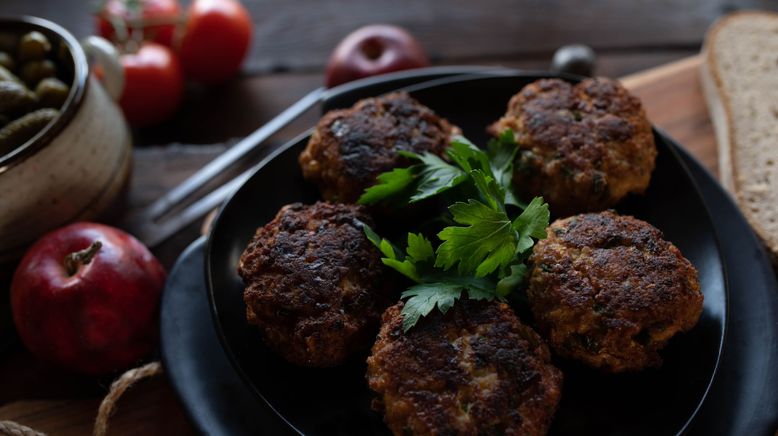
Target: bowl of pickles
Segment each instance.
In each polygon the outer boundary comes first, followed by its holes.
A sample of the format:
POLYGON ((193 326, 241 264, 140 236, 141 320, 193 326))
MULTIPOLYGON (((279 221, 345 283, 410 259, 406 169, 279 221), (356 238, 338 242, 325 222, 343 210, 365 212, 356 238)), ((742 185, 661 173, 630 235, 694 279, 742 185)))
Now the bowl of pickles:
POLYGON ((0 18, 0 275, 11 267, 29 245, 45 232, 73 221, 98 219, 116 204, 128 181, 131 168, 131 136, 116 101, 120 96, 123 84, 122 68, 117 53, 111 44, 97 37, 90 37, 79 42, 66 30, 53 22, 33 17, 0 18), (100 69, 100 80, 89 70, 100 69))

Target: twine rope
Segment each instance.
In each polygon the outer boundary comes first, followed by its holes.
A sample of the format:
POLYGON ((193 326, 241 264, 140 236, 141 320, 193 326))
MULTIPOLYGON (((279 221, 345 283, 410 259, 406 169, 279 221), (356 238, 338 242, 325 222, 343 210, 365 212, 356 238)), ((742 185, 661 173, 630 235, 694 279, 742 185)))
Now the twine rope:
POLYGON ((23 425, 17 423, 12 421, 0 421, 0 435, 7 436, 46 436, 45 434, 23 425))
MULTIPOLYGON (((111 384, 109 392, 100 404, 94 426, 93 431, 93 436, 105 436, 108 429, 108 421, 115 411, 117 402, 127 390, 141 380, 159 375, 163 372, 161 363, 155 361, 127 371, 111 384)), ((0 421, 0 435, 5 436, 46 436, 46 434, 15 422, 7 421, 0 421)))
POLYGON ((135 385, 138 381, 156 376, 162 373, 162 367, 160 362, 152 362, 139 367, 128 370, 112 383, 109 392, 100 404, 93 431, 93 436, 105 436, 108 429, 108 422, 116 407, 117 403, 126 390, 135 385))

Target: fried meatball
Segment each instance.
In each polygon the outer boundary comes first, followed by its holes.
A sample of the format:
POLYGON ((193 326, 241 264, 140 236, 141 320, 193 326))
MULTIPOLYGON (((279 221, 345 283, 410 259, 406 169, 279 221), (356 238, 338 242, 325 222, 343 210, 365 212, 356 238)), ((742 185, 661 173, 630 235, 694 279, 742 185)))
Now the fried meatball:
POLYGON ((283 207, 271 222, 259 228, 241 257, 238 271, 246 286, 244 293, 248 322, 259 327, 265 343, 293 364, 315 367, 337 366, 355 353, 369 348, 379 327, 381 312, 397 300, 390 277, 386 277, 378 252, 367 239, 363 231, 362 222, 372 226, 372 221, 361 206, 320 203, 310 206, 297 203, 283 207))
POLYGON ((305 179, 317 184, 325 200, 336 202, 355 203, 366 188, 375 184, 377 175, 395 168, 408 165, 411 161, 399 155, 399 150, 419 153, 428 152, 442 156, 453 135, 461 131, 403 92, 362 100, 349 109, 329 111, 319 122, 299 160, 305 179))
POLYGON ((376 409, 385 413, 385 421, 395 435, 421 434, 428 435, 470 434, 499 435, 541 435, 547 432, 561 395, 562 373, 551 364, 548 348, 532 329, 522 324, 505 303, 465 300, 458 301, 444 316, 436 309, 405 334, 402 330, 402 302, 384 312, 381 330, 368 361, 368 384, 380 397, 373 403, 376 409))
POLYGON ((703 302, 697 271, 672 243, 664 240, 660 231, 644 221, 607 211, 599 213, 583 214, 554 222, 549 228, 547 239, 539 241, 530 259, 532 265, 528 295, 532 312, 540 332, 557 354, 609 372, 633 371, 660 365, 661 359, 658 353, 672 336, 681 331, 687 331, 694 327, 701 315, 703 302))
POLYGON ((507 113, 488 129, 495 136, 507 129, 512 129, 519 148, 515 162, 514 183, 517 191, 525 200, 541 194, 557 216, 565 216, 576 213, 602 210, 614 205, 629 193, 642 193, 648 187, 657 152, 651 126, 638 98, 632 95, 616 81, 602 78, 584 80, 575 86, 558 79, 540 80, 526 86, 510 100, 507 113))

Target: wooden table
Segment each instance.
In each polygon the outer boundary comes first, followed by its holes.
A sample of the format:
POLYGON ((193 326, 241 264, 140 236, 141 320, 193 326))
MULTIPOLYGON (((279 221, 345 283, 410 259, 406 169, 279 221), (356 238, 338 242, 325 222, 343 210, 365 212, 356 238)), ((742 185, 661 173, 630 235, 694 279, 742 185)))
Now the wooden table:
MULTIPOLYGON (((190 86, 183 108, 175 118, 161 127, 135 132, 135 166, 127 205, 128 211, 148 204, 202 165, 322 82, 322 68, 332 47, 342 36, 360 25, 375 22, 390 22, 405 26, 421 39, 435 64, 482 64, 541 69, 547 66, 554 49, 565 43, 584 42, 595 48, 599 58, 597 74, 618 77, 672 61, 682 61, 625 78, 623 82, 642 98, 652 121, 682 143, 712 171, 716 171, 716 146, 697 80, 697 59, 688 57, 697 53, 706 27, 721 14, 737 7, 778 8, 775 2, 755 0, 722 1, 674 0, 659 2, 630 2, 603 0, 582 6, 578 0, 535 1, 395 0, 388 2, 345 0, 326 2, 319 0, 245 0, 257 27, 252 48, 242 76, 225 85, 209 89, 190 86)), ((98 403, 111 381, 80 378, 63 374, 35 360, 18 344, 0 355, 0 420, 14 420, 52 434, 89 434, 98 403)), ((182 409, 164 377, 138 385, 123 398, 111 423, 111 434, 186 434, 192 432, 182 409)), ((80 0, 2 0, 0 15, 30 14, 52 19, 81 37, 93 31, 88 2, 80 0)), ((166 266, 170 266, 182 249, 198 235, 200 226, 197 222, 154 250, 166 266)), ((273 137, 254 160, 317 121, 313 112, 273 137)))

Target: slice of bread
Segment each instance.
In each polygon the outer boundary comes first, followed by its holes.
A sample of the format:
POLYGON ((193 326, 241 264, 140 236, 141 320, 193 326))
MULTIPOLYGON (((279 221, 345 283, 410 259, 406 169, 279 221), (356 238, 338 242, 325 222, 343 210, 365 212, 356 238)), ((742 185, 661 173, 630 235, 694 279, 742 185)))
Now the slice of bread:
POLYGON ((765 12, 737 12, 722 18, 709 29, 703 48, 702 83, 718 142, 720 175, 722 183, 733 195, 747 219, 772 253, 774 262, 778 259, 778 14, 765 12))

